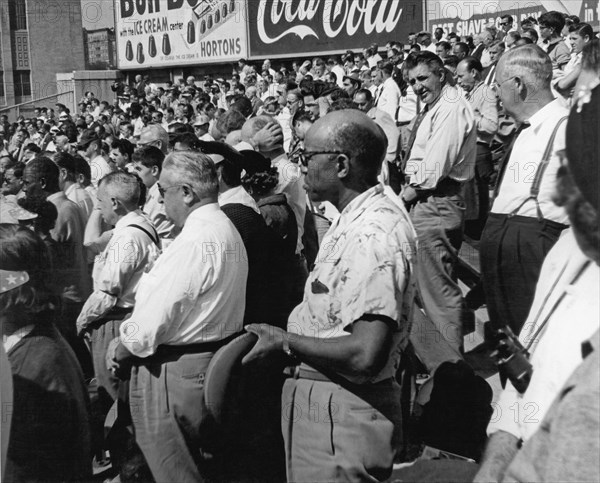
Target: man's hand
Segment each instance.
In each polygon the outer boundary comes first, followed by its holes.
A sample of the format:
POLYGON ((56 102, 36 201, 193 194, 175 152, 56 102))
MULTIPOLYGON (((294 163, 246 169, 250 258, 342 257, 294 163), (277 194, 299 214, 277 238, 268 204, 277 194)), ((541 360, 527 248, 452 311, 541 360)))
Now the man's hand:
POLYGON ((281 126, 276 122, 270 122, 253 136, 253 143, 257 151, 264 152, 273 151, 276 147, 280 147, 283 143, 283 132, 281 126))
POLYGON ((246 331, 255 334, 258 338, 258 340, 252 349, 242 360, 242 364, 246 364, 263 360, 272 355, 283 352, 283 342, 285 337, 288 337, 288 333, 277 327, 271 326, 267 324, 252 324, 245 327, 246 331))
POLYGON ((109 371, 114 374, 118 370, 120 366, 119 362, 117 362, 116 357, 116 350, 120 343, 120 338, 116 337, 109 343, 105 357, 106 366, 109 371))

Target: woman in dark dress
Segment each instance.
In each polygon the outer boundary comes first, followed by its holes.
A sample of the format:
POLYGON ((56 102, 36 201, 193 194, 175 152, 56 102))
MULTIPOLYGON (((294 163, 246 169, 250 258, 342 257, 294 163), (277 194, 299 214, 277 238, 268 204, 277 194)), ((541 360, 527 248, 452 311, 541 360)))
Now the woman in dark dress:
POLYGON ((52 322, 54 311, 53 299, 45 284, 49 266, 47 248, 43 241, 28 228, 0 223, 0 319, 3 344, 8 356, 13 378, 13 395, 12 418, 6 467, 3 476, 3 482, 32 481, 69 481, 89 479, 92 475, 90 434, 89 401, 81 369, 73 352, 52 322))

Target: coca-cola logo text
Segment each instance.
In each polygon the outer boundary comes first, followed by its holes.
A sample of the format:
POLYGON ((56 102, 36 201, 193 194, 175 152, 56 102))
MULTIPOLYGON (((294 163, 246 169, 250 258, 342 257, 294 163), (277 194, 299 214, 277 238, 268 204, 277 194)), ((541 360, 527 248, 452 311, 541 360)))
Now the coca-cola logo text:
POLYGON ((272 44, 289 35, 296 34, 302 39, 311 36, 320 39, 319 35, 315 29, 322 32, 327 38, 334 38, 341 34, 352 36, 358 32, 367 35, 385 32, 390 33, 396 28, 403 11, 402 2, 395 0, 260 0, 257 19, 257 30, 261 41, 265 44, 272 44), (281 26, 287 27, 290 23, 293 26, 281 31, 281 26))

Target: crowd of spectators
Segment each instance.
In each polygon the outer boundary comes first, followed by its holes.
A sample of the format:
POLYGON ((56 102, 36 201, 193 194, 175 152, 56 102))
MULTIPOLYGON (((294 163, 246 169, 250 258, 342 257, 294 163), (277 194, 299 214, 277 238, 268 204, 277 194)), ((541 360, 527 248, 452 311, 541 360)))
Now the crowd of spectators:
MULTIPOLYGON (((532 369, 524 387, 500 369, 506 386, 498 396, 499 414, 488 425, 489 440, 460 451, 470 429, 454 426, 452 436, 439 429, 433 439, 446 456, 473 460, 461 467, 415 465, 410 479, 435 471, 439 482, 467 478, 477 481, 594 481, 600 478, 597 375, 599 312, 598 124, 599 42, 589 24, 553 11, 517 23, 509 14, 471 38, 443 31, 411 33, 405 43, 373 44, 361 51, 283 63, 239 61, 228 76, 187 77, 158 85, 147 74, 114 83, 109 94, 86 93, 73 113, 65 104, 34 108, 31 117, 0 118, 0 300, 2 304, 3 366, 7 355, 13 377, 4 390, 14 401, 4 481, 87 481, 109 456, 118 481, 382 481, 390 476, 394 463, 406 458, 411 401, 404 394, 415 310, 432 322, 445 348, 432 343, 428 350, 453 365, 465 359, 464 335, 476 309, 487 307, 486 349, 521 344, 532 369), (223 424, 209 398, 209 376, 233 342, 249 344, 242 360, 250 372, 238 406, 235 431, 223 424), (457 278, 457 257, 465 242, 479 249, 482 279, 465 294, 457 278), (535 404, 535 422, 528 420, 528 404, 535 404)), ((492 400, 485 396, 466 405, 486 414, 492 400)), ((437 382, 430 401, 440 397, 442 382, 437 382)), ((473 424, 487 426, 491 413, 473 424)))

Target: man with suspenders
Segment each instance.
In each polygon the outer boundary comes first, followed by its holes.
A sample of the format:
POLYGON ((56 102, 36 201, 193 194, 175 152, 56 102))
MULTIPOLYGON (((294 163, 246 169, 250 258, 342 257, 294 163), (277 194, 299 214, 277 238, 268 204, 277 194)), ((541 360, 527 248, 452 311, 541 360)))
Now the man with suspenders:
POLYGON ((158 234, 150 219, 139 208, 140 186, 136 176, 123 172, 114 172, 104 177, 99 183, 97 207, 106 223, 115 227, 112 238, 104 250, 96 259, 93 272, 94 291, 87 300, 77 321, 78 334, 90 332, 95 372, 99 387, 103 388, 113 400, 117 397, 118 379, 106 369, 105 358, 106 349, 110 341, 118 336, 121 323, 133 309, 137 290, 141 277, 158 257, 160 246, 158 234))
POLYGON ((556 206, 552 200, 560 160, 558 152, 564 148, 567 111, 554 97, 551 90, 552 64, 547 54, 537 46, 527 45, 509 51, 499 60, 495 85, 504 108, 520 125, 511 147, 499 166, 498 182, 491 211, 482 235, 480 250, 482 277, 492 329, 509 326, 515 334, 519 333, 530 309, 543 260, 569 222, 564 208, 556 206))

